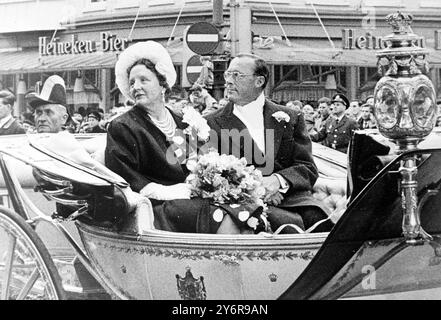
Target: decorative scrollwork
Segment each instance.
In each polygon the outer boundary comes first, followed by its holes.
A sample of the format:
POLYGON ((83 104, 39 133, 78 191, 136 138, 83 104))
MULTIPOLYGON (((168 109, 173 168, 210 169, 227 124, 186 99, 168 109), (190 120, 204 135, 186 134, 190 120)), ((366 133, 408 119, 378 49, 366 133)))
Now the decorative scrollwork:
POLYGON ((256 260, 269 261, 275 261, 287 259, 292 260, 299 259, 307 261, 312 260, 315 255, 312 251, 291 252, 267 251, 232 251, 188 250, 183 250, 163 248, 148 246, 137 247, 121 246, 105 243, 107 242, 96 242, 95 244, 104 248, 119 252, 123 252, 133 254, 146 254, 150 256, 157 256, 170 257, 178 259, 182 259, 201 260, 205 259, 210 260, 218 260, 230 265, 238 265, 240 261, 244 261, 246 259, 252 261, 256 260))

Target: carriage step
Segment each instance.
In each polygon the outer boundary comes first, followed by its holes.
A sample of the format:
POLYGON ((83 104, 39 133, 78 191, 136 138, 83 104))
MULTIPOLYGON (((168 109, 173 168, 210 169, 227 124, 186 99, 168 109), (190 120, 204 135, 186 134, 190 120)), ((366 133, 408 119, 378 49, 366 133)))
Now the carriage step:
POLYGON ((96 281, 74 255, 54 255, 52 257, 62 279, 63 287, 69 300, 109 300, 111 298, 98 282, 96 281))

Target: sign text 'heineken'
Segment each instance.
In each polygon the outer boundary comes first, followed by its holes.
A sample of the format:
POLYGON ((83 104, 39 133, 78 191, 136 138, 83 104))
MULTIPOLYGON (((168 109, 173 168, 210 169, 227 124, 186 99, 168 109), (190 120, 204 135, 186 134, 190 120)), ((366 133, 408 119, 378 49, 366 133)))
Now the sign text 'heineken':
POLYGON ((122 51, 127 47, 129 42, 128 39, 123 38, 119 38, 107 32, 100 32, 100 41, 86 40, 77 40, 75 35, 71 35, 71 41, 59 41, 59 38, 54 38, 52 43, 48 37, 39 37, 39 52, 40 56, 54 55, 77 54, 91 53, 99 50, 103 52, 122 51))

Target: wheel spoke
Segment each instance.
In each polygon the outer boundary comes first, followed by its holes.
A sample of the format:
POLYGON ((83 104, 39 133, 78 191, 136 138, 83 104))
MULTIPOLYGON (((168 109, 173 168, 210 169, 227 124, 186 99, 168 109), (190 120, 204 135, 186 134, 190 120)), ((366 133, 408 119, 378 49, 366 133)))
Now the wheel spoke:
POLYGON ((8 250, 5 263, 5 267, 6 267, 3 280, 1 296, 1 300, 5 300, 8 298, 9 294, 9 288, 11 277, 12 271, 12 267, 16 242, 16 238, 12 233, 9 237, 8 250))
POLYGON ((18 295, 17 300, 21 300, 25 298, 28 294, 30 290, 33 286, 40 275, 39 270, 36 268, 35 268, 32 273, 29 279, 18 295))

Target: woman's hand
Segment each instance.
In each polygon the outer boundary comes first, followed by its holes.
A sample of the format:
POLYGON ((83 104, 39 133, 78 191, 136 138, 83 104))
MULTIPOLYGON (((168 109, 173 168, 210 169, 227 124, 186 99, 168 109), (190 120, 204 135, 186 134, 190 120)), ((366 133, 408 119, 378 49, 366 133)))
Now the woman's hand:
POLYGON ((191 193, 191 185, 184 183, 180 183, 168 186, 160 184, 154 183, 150 183, 144 187, 140 192, 140 194, 151 199, 162 200, 188 199, 190 199, 191 193))

